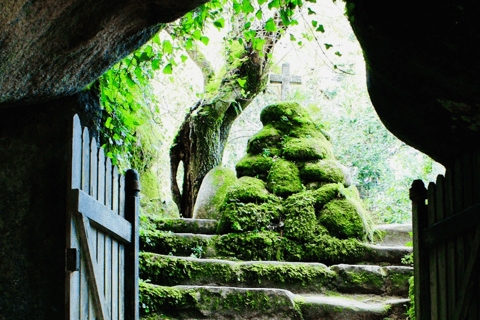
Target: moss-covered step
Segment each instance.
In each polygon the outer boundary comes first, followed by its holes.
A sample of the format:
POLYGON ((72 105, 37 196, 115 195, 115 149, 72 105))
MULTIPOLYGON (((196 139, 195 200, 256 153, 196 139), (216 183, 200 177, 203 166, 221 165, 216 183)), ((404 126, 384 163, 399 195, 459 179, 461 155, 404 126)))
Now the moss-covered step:
POLYGON ((173 233, 169 231, 151 230, 145 230, 140 233, 140 250, 150 252, 167 255, 190 256, 192 255, 199 258, 215 257, 216 253, 212 239, 216 235, 206 234, 182 233, 173 233))
POLYGON ((142 283, 140 287, 140 302, 142 318, 151 320, 160 319, 164 316, 186 319, 201 319, 234 320, 239 319, 278 320, 301 320, 301 313, 295 309, 294 294, 286 290, 278 289, 250 289, 230 287, 188 286, 162 287, 146 283, 142 283))
POLYGON ((411 234, 412 232, 412 223, 408 224, 393 224, 379 225, 375 227, 374 238, 374 243, 378 245, 385 246, 405 246, 405 244, 413 241, 411 234))
POLYGON ((154 230, 158 230, 169 231, 176 233, 186 233, 209 234, 215 234, 218 222, 212 219, 197 219, 175 218, 170 219, 160 219, 151 221, 154 230))
POLYGON ((408 319, 405 315, 406 307, 409 303, 409 299, 399 299, 369 295, 348 295, 336 296, 314 295, 295 295, 295 304, 302 314, 304 320, 321 320, 325 319, 340 320, 373 320, 396 319, 408 319))
POLYGON ((413 253, 413 247, 395 246, 366 245, 370 248, 369 255, 365 257, 364 262, 371 263, 389 264, 396 265, 402 265, 402 259, 407 255, 413 253))
POLYGON ((140 262, 141 270, 141 278, 148 279, 158 285, 203 285, 249 287, 255 288, 265 287, 285 289, 297 293, 320 293, 331 290, 348 293, 363 293, 408 296, 408 280, 413 274, 413 268, 407 267, 384 267, 365 265, 348 265, 344 264, 328 267, 320 263, 301 263, 270 261, 237 262, 228 260, 212 259, 200 259, 189 257, 177 257, 160 255, 149 253, 142 253, 140 262))

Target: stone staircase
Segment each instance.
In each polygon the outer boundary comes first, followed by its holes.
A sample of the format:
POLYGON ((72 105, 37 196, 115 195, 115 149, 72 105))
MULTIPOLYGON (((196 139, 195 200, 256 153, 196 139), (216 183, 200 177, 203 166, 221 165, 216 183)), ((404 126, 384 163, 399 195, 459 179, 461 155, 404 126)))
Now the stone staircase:
POLYGON ((217 257, 214 242, 220 235, 215 235, 216 220, 169 219, 157 222, 155 228, 141 234, 140 276, 143 280, 140 285, 142 318, 151 320, 156 319, 302 319, 306 320, 327 319, 343 320, 358 319, 406 319, 405 313, 408 302, 408 280, 413 273, 413 268, 401 265, 400 259, 412 249, 402 245, 411 240, 408 233, 412 227, 405 225, 378 226, 380 236, 374 244, 368 245, 372 250, 362 258, 349 264, 326 265, 319 262, 249 261, 217 257))

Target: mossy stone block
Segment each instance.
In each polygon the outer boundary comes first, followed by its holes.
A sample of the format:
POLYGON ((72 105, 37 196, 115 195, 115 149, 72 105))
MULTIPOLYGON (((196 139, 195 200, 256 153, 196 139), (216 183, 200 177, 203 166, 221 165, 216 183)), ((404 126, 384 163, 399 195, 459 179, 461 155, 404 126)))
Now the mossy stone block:
POLYGON ((278 159, 274 164, 271 169, 268 175, 267 180, 267 189, 274 194, 283 197, 288 196, 294 193, 300 192, 303 188, 302 182, 301 182, 299 170, 296 165, 292 162, 282 159, 278 159))
POLYGON ((285 143, 283 151, 283 155, 286 159, 293 160, 305 160, 334 159, 331 143, 327 141, 322 139, 314 138, 299 138, 297 139, 292 139, 285 143))
POLYGON ((316 208, 320 210, 324 205, 333 200, 338 199, 345 199, 344 191, 343 193, 344 188, 341 184, 337 183, 332 183, 321 186, 322 187, 311 192, 315 198, 316 202, 316 208))
POLYGON ((233 232, 256 231, 266 229, 274 218, 278 216, 282 211, 282 206, 280 201, 271 201, 260 204, 248 203, 247 204, 234 202, 226 204, 222 208, 222 215, 217 228, 217 233, 222 234, 233 232))
POLYGON ((242 158, 236 165, 237 176, 240 177, 246 176, 262 178, 266 180, 268 173, 274 162, 273 158, 269 156, 265 155, 256 155, 248 154, 242 158))
POLYGON ((220 219, 220 208, 226 196, 228 188, 234 184, 237 180, 235 172, 229 168, 221 167, 215 167, 209 171, 203 180, 196 200, 193 214, 193 218, 202 219, 220 219))
POLYGON ((271 195, 266 188, 265 182, 259 179, 252 177, 244 176, 237 180, 235 184, 228 189, 225 199, 228 202, 241 202, 246 203, 250 202, 257 203, 262 203, 269 200, 271 197, 271 195))
POLYGON ((353 238, 364 238, 364 223, 361 214, 358 209, 356 204, 352 201, 347 199, 343 200, 334 200, 327 203, 320 212, 319 223, 326 227, 330 234, 340 239, 353 238))
POLYGON ((294 102, 283 102, 271 105, 270 105, 263 109, 260 115, 260 119, 264 126, 271 124, 276 128, 284 132, 286 131, 290 131, 294 126, 298 126, 305 123, 310 123, 311 120, 306 109, 299 104, 294 102))
POLYGON ((284 232, 287 237, 298 240, 303 240, 307 241, 312 239, 315 237, 317 229, 317 221, 315 213, 315 197, 311 191, 306 191, 304 192, 294 194, 287 198, 284 204, 285 220, 284 232))
POLYGON ((279 155, 283 142, 284 138, 282 134, 276 129, 271 125, 266 125, 259 132, 249 139, 247 146, 247 153, 256 154, 264 153, 268 153, 274 155, 279 155))
POLYGON ((322 160, 313 163, 309 162, 307 163, 300 169, 301 178, 305 181, 316 181, 324 183, 340 183, 344 184, 346 180, 344 173, 340 165, 337 161, 333 160, 322 160))

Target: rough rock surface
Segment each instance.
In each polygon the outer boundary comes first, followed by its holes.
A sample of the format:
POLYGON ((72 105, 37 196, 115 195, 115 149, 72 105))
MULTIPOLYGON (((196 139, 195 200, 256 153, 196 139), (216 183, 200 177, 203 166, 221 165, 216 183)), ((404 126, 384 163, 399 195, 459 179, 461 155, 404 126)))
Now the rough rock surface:
POLYGON ((471 148, 471 141, 477 141, 480 135, 480 80, 477 76, 480 66, 475 47, 480 40, 478 29, 477 3, 463 0, 432 4, 428 2, 422 3, 400 3, 392 7, 382 0, 347 0, 349 20, 362 47, 367 65, 369 93, 374 106, 382 121, 390 131, 403 141, 447 165, 459 154, 471 148))
POLYGON ((216 167, 209 171, 203 180, 195 204, 193 215, 193 219, 217 219, 220 217, 219 208, 223 201, 227 192, 227 190, 236 180, 235 172, 227 168, 221 167, 216 167))
POLYGON ((0 0, 0 77, 0 106, 16 103, 34 103, 76 93, 97 78, 111 66, 129 53, 138 48, 153 36, 161 27, 160 23, 171 22, 206 1, 198 0, 175 1, 169 0, 149 0, 145 1, 129 0, 114 1, 108 0, 95 1, 71 0, 62 1, 42 0, 38 1, 18 0, 0 0))

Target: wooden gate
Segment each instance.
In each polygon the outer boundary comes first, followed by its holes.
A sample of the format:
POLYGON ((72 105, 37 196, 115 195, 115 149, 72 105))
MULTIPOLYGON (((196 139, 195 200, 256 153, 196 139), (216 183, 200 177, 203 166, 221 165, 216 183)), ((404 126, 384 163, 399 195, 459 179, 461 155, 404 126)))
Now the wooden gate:
POLYGON ((66 268, 66 320, 139 320, 138 291, 138 197, 139 185, 138 174, 133 170, 127 170, 125 177, 118 174, 117 167, 113 167, 110 158, 104 156, 103 148, 98 149, 95 139, 89 139, 88 128, 82 129, 79 118, 75 115, 73 123, 71 180, 67 211, 66 268))
POLYGON ((417 320, 447 320, 480 319, 479 253, 480 237, 480 155, 476 153, 466 155, 457 160, 452 167, 447 168, 445 177, 438 176, 436 183, 430 183, 427 190, 421 180, 414 181, 410 190, 410 197, 412 201, 413 216, 415 279, 415 304, 417 320))

